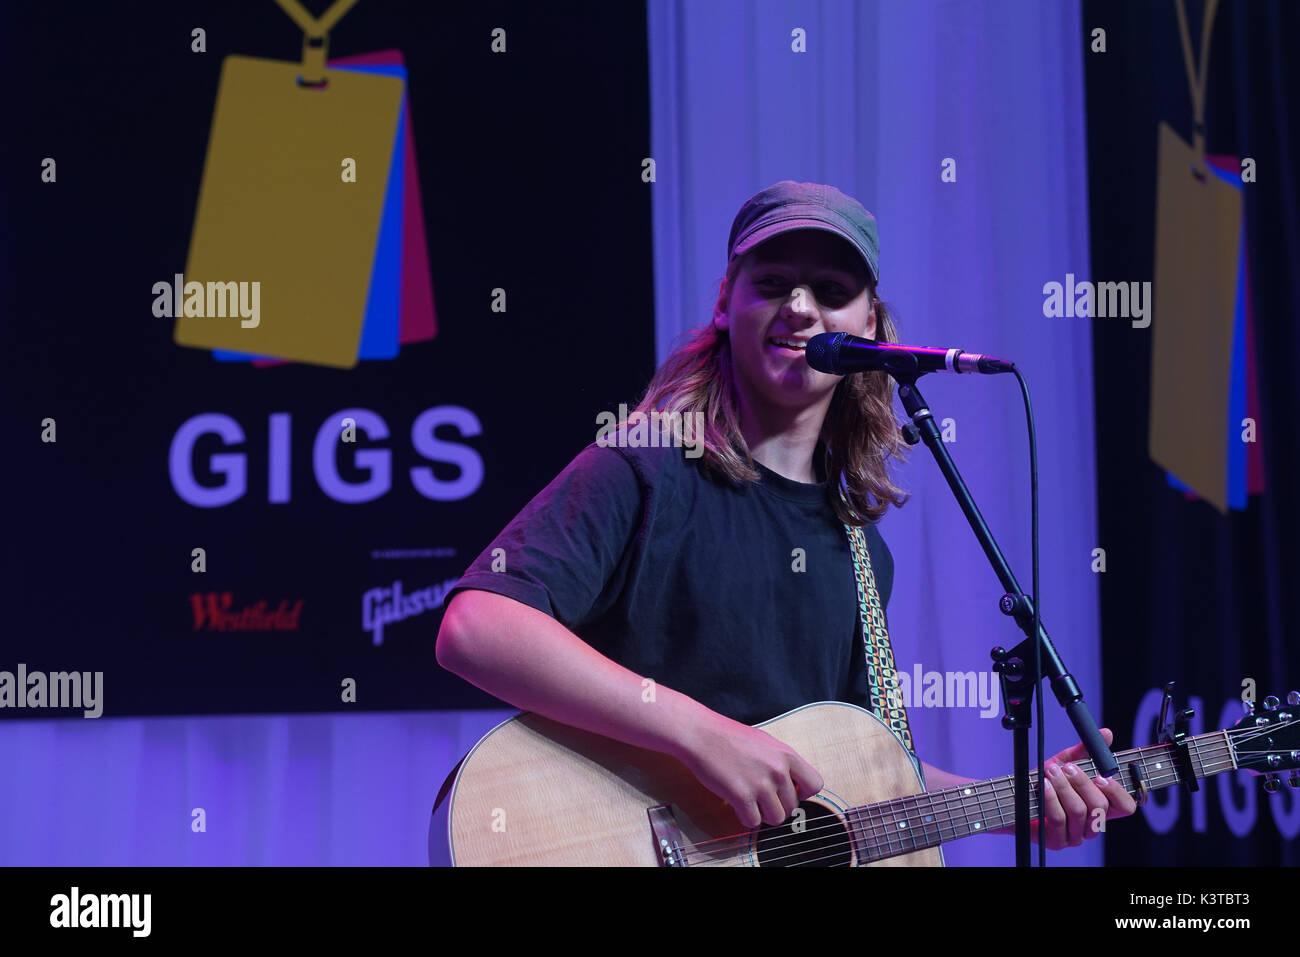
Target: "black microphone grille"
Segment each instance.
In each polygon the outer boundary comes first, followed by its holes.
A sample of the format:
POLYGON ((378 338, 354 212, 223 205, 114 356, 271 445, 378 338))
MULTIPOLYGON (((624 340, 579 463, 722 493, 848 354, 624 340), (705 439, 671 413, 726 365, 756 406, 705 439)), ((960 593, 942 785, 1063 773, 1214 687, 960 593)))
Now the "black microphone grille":
POLYGON ((826 373, 838 375, 842 374, 838 361, 840 346, 847 333, 821 333, 810 338, 805 350, 806 361, 813 369, 826 373))

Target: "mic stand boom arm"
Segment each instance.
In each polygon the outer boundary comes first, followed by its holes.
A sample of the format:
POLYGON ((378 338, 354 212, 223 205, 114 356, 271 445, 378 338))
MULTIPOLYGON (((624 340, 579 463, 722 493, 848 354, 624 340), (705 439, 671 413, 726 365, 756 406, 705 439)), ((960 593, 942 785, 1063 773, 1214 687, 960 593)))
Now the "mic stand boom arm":
MULTIPOLYGON (((1017 866, 1029 866, 1030 854, 1028 731, 1032 724, 1031 701, 1040 676, 1034 673, 1033 604, 1029 596, 1024 595, 946 448, 932 414, 915 385, 919 372, 893 369, 888 373, 898 382, 900 400, 932 454, 1005 591, 1000 606, 1003 613, 1012 616, 1027 638, 1009 652, 999 647, 993 649, 994 669, 1000 673, 1006 709, 1002 724, 1014 735, 1016 836, 1017 866)), ((1105 742, 1073 676, 1069 674, 1040 620, 1038 636, 1043 674, 1050 679, 1053 692, 1085 746, 1101 776, 1111 777, 1118 773, 1117 763, 1105 742)))

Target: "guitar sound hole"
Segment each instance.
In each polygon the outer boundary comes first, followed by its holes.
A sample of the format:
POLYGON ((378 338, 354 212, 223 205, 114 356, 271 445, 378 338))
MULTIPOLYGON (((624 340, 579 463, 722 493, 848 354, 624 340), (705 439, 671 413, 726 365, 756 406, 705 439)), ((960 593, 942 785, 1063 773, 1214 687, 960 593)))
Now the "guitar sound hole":
POLYGON ((829 808, 817 803, 802 802, 794 815, 778 827, 765 827, 758 832, 757 853, 759 867, 817 866, 848 866, 852 861, 850 837, 843 824, 829 808))

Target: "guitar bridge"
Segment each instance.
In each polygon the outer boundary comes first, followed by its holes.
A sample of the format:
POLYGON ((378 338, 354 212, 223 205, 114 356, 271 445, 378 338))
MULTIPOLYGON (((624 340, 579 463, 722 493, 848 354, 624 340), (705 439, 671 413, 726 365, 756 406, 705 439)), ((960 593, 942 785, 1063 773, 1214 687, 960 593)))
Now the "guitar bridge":
POLYGON ((682 849, 682 836, 669 805, 660 805, 648 809, 648 815, 656 852, 659 857, 661 866, 674 867, 686 866, 682 849))

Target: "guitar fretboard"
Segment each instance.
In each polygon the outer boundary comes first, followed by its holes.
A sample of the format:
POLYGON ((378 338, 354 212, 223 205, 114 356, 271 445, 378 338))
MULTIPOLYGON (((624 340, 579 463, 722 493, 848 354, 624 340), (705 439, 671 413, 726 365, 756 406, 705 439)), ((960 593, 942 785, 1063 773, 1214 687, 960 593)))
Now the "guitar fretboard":
MULTIPOLYGON (((943 790, 918 794, 851 809, 847 814, 862 848, 861 864, 936 846, 949 841, 1015 825, 1015 779, 1010 775, 943 790)), ((1149 791, 1181 783, 1184 778, 1175 760, 1173 745, 1159 744, 1114 754, 1119 768, 1116 778, 1130 794, 1138 794, 1139 771, 1149 791)), ((1185 739, 1196 778, 1208 777, 1235 767, 1227 730, 1185 739)), ((1039 817, 1037 768, 1030 771, 1031 789, 1029 804, 1031 820, 1039 817)), ((1091 759, 1072 762, 1091 778, 1096 773, 1091 759)))

